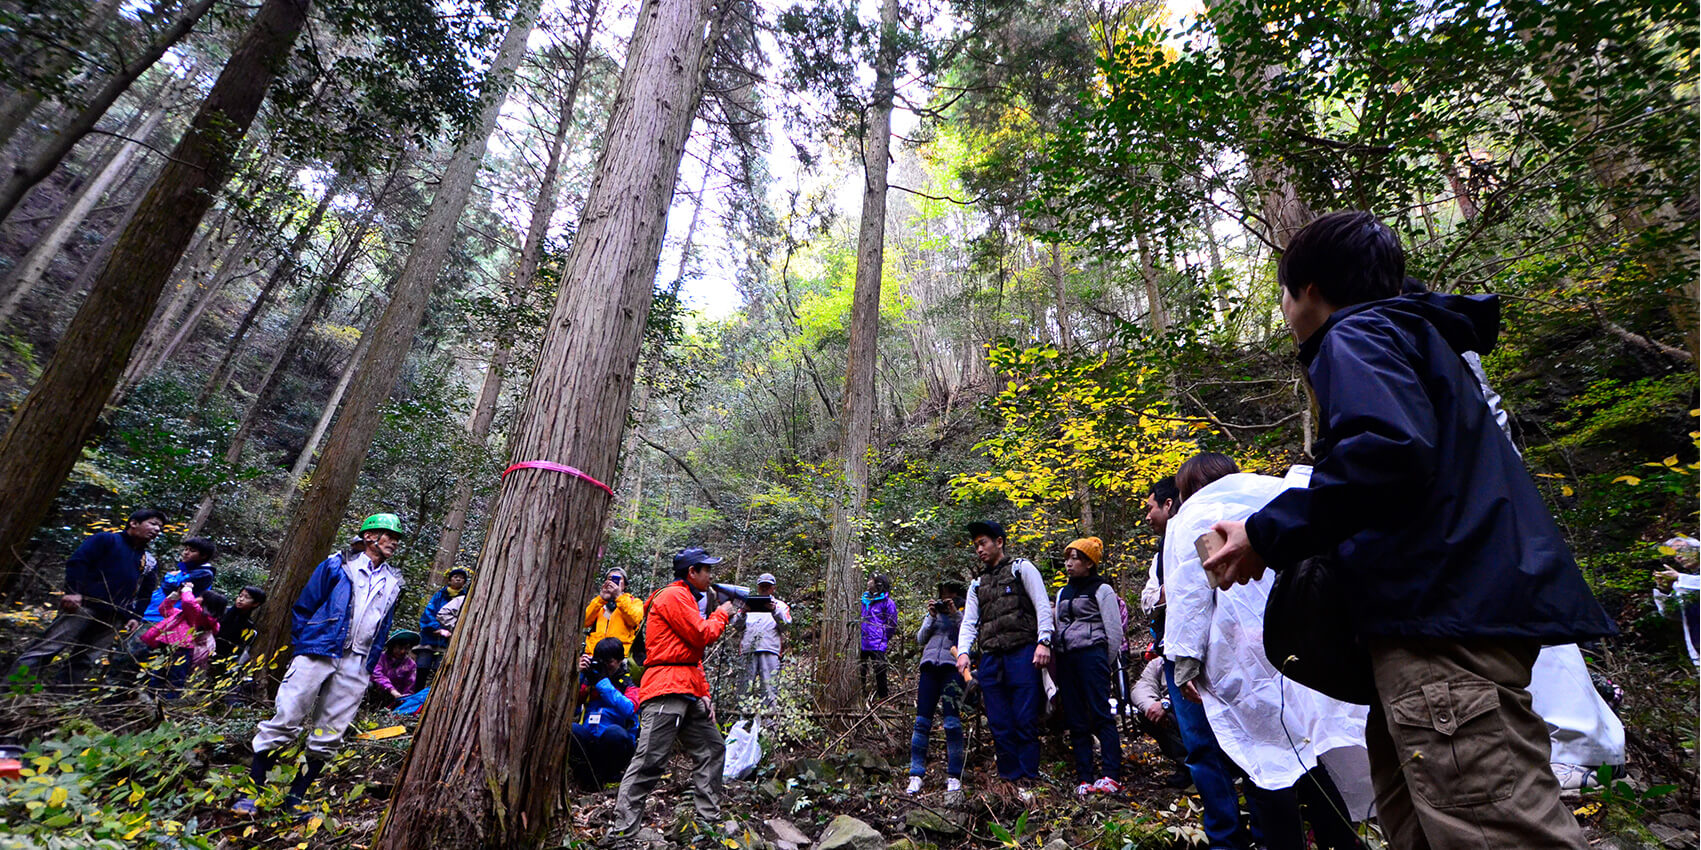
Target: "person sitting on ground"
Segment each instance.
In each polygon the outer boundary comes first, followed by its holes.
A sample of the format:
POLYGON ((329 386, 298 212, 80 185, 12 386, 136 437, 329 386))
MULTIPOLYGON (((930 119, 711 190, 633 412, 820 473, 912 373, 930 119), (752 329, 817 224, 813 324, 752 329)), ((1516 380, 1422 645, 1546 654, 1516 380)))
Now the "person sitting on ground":
POLYGON ((193 537, 182 541, 179 560, 173 569, 164 573, 152 595, 148 607, 143 613, 143 621, 150 624, 159 622, 163 617, 158 611, 167 596, 176 596, 182 583, 191 583, 194 587, 194 593, 198 595, 208 590, 216 577, 216 569, 211 563, 218 555, 217 545, 205 537, 193 537))
POLYGON ((693 761, 692 778, 695 811, 703 824, 717 825, 719 818, 726 748, 724 738, 716 725, 702 664, 705 649, 723 634, 735 609, 731 601, 723 602, 705 619, 697 601, 711 592, 714 566, 722 561, 695 546, 679 552, 672 561, 676 581, 655 592, 644 605, 647 615, 645 668, 638 701, 642 718, 638 746, 621 780, 610 837, 615 843, 636 838, 645 804, 665 770, 676 740, 684 744, 693 761))
POLYGON ((869 578, 866 590, 861 599, 861 638, 859 656, 859 672, 864 693, 868 694, 868 680, 871 674, 876 679, 872 699, 883 702, 888 696, 888 665, 887 654, 891 639, 897 633, 898 617, 896 604, 890 597, 890 581, 886 575, 876 574, 869 578))
MULTIPOLYGON (((292 607, 291 646, 295 654, 275 694, 276 715, 259 724, 251 744, 254 755, 249 774, 256 787, 264 784, 282 749, 308 728, 306 767, 294 779, 284 799, 286 809, 299 805, 329 759, 335 754, 358 709, 390 631, 391 620, 404 583, 401 572, 389 562, 404 536, 399 517, 389 513, 369 515, 359 529, 367 545, 352 560, 340 551, 318 565, 292 607)), ((255 814, 256 805, 252 797, 243 797, 233 806, 239 814, 255 814)))
POLYGON ((418 671, 417 681, 423 686, 429 685, 434 679, 438 665, 449 640, 449 628, 438 621, 438 613, 448 602, 463 595, 471 580, 472 572, 466 568, 456 567, 450 570, 445 578, 445 584, 430 597, 419 618, 418 629, 421 639, 414 653, 418 671))
POLYGON ((1077 774, 1077 797, 1097 793, 1113 794, 1121 792, 1121 749, 1118 731, 1110 711, 1111 679, 1123 637, 1123 622, 1114 587, 1099 576, 1098 565, 1103 556, 1103 542, 1095 536, 1071 541, 1065 549, 1066 582, 1054 599, 1054 642, 1057 685, 1062 711, 1068 723, 1077 774), (1094 737, 1099 751, 1095 760, 1094 737))
POLYGON ((583 707, 583 720, 571 726, 572 744, 569 755, 569 764, 575 780, 583 787, 598 790, 624 774, 635 750, 638 731, 637 699, 639 691, 628 676, 625 662, 626 648, 618 638, 610 636, 599 641, 592 655, 581 659, 578 703, 583 707))
POLYGON ((1152 738, 1162 754, 1174 764, 1175 771, 1164 783, 1172 787, 1185 788, 1193 782, 1186 768, 1187 750, 1181 738, 1165 683, 1164 660, 1161 653, 1154 653, 1147 662, 1131 688, 1131 701, 1138 714, 1138 725, 1142 733, 1152 738))
POLYGON ((163 692, 166 699, 175 698, 193 672, 207 667, 215 651, 215 638, 220 627, 219 618, 226 613, 227 599, 217 591, 209 590, 197 595, 191 582, 183 582, 176 595, 168 596, 161 604, 160 609, 163 619, 141 633, 134 657, 136 663, 145 665, 152 660, 164 656, 163 665, 165 672, 153 671, 149 675, 150 687, 163 692))
POLYGON ((1525 691, 1539 648, 1617 634, 1617 627, 1594 599, 1539 491, 1485 404, 1481 388, 1460 357, 1465 350, 1489 355, 1499 332, 1499 305, 1495 296, 1399 295, 1406 261, 1395 233, 1367 212, 1323 215, 1293 235, 1277 266, 1283 310, 1320 409, 1320 451, 1309 487, 1290 489, 1244 521, 1219 524, 1226 542, 1204 566, 1225 587, 1334 553, 1342 592, 1355 603, 1342 616, 1367 649, 1376 702, 1368 731, 1379 816, 1392 846, 1587 847, 1548 763, 1548 731, 1525 691), (1444 741, 1455 759, 1414 758, 1444 741))
POLYGON ((751 687, 760 687, 764 702, 770 709, 776 705, 778 697, 777 677, 783 645, 782 635, 792 622, 792 615, 788 604, 774 595, 777 583, 776 577, 770 573, 763 573, 758 578, 755 595, 768 598, 759 611, 748 607, 735 616, 732 625, 743 627, 739 650, 745 661, 736 693, 740 699, 751 687))
POLYGON ((1323 850, 1357 850, 1361 847, 1340 790, 1322 759, 1350 767, 1349 777, 1368 777, 1365 729, 1368 707, 1340 702, 1283 676, 1267 659, 1264 647, 1264 617, 1274 577, 1216 592, 1202 566, 1198 538, 1210 535, 1214 523, 1244 518, 1288 488, 1303 485, 1310 468, 1297 467, 1288 479, 1241 473, 1232 458, 1208 451, 1186 461, 1176 475, 1182 506, 1168 524, 1164 553, 1168 612, 1164 641, 1166 656, 1175 662, 1175 679, 1184 699, 1201 703, 1220 747, 1250 781, 1243 789, 1262 834, 1262 844, 1272 850, 1304 850, 1306 821, 1323 850))
MULTIPOLYGON (((977 520, 966 527, 982 569, 969 587, 957 644, 959 673, 966 675, 971 663, 969 652, 978 644, 981 651, 977 676, 987 720, 993 738, 998 776, 1003 780, 1024 785, 1040 781, 1038 728, 1046 697, 1040 671, 1050 664, 1054 620, 1044 579, 1030 561, 1005 554, 1006 534, 1001 523, 977 520)), ((1031 788, 1019 787, 1020 796, 1031 800, 1031 788)))
POLYGON ((1625 729, 1610 704, 1597 689, 1580 647, 1574 644, 1542 648, 1532 669, 1528 690, 1532 699, 1532 707, 1547 725, 1549 731, 1550 763, 1563 795, 1572 798, 1584 789, 1599 786, 1599 768, 1621 766, 1626 762, 1625 729))
POLYGON ((371 672, 371 684, 368 689, 368 699, 382 708, 392 708, 402 699, 415 691, 417 664, 410 654, 421 638, 415 631, 399 630, 391 634, 385 645, 384 650, 371 672))
POLYGON ((120 628, 131 632, 139 624, 146 601, 151 598, 159 577, 147 547, 164 530, 165 513, 149 508, 132 513, 123 531, 95 533, 84 539, 65 563, 65 591, 59 602, 60 612, 42 636, 17 657, 5 678, 11 680, 29 671, 40 680, 42 671, 57 656, 61 658, 60 677, 62 686, 80 684, 91 666, 90 651, 108 646, 120 628))
POLYGON ((910 747, 910 775, 906 794, 916 794, 921 791, 933 718, 936 710, 942 715, 946 741, 946 790, 948 794, 961 792, 961 776, 964 765, 965 742, 960 715, 960 705, 964 688, 964 678, 957 668, 953 649, 960 626, 965 587, 961 582, 948 580, 938 583, 936 597, 930 604, 916 637, 922 651, 918 680, 917 705, 910 747))
POLYGON ((590 601, 585 610, 583 626, 588 630, 583 651, 583 658, 590 658, 603 638, 614 637, 621 641, 624 654, 629 654, 639 626, 644 616, 643 605, 639 599, 627 592, 625 570, 615 566, 607 571, 597 596, 590 601))

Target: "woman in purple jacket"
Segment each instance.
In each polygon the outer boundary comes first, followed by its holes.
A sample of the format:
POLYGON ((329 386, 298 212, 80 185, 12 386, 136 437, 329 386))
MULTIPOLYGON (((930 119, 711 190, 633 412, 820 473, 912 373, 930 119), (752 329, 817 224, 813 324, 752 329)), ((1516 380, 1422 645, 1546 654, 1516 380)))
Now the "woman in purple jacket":
POLYGON ((867 691, 867 681, 871 668, 876 680, 874 695, 875 700, 885 700, 888 695, 887 669, 887 652, 891 638, 898 630, 897 608, 889 595, 889 580, 885 575, 877 574, 869 579, 866 592, 861 596, 862 608, 860 658, 860 670, 863 689, 867 691))

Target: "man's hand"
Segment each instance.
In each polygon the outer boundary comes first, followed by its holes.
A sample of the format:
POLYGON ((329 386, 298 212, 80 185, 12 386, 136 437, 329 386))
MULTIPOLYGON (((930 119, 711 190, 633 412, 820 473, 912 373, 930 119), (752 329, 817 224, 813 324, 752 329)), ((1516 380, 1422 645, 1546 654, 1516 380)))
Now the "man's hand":
POLYGON ((405 696, 397 689, 393 687, 388 690, 394 699, 400 700, 405 696))
POLYGON ((1202 701, 1194 680, 1190 680, 1180 686, 1180 690, 1184 698, 1193 703, 1201 703, 1202 701))
POLYGON ((620 594, 620 586, 611 580, 605 579, 599 592, 599 596, 606 602, 614 602, 620 594))
POLYGON ((581 673, 589 672, 592 664, 592 656, 587 654, 582 654, 579 660, 578 668, 581 673))
POLYGON ((728 600, 717 607, 716 611, 729 618, 735 613, 736 608, 732 601, 728 600))
POLYGON ((140 620, 132 618, 125 623, 124 630, 127 632, 133 632, 140 624, 140 620))
POLYGON ((1668 566, 1654 572, 1653 576, 1655 585, 1662 593, 1670 594, 1681 575, 1675 569, 1668 566))
POLYGON ((1147 719, 1154 724, 1162 721, 1166 713, 1161 703, 1153 703, 1145 709, 1144 714, 1147 719))
POLYGON ((1049 647, 1042 644, 1037 644, 1033 653, 1032 664, 1037 668, 1042 668, 1048 666, 1051 660, 1051 651, 1049 647))
POLYGON ((70 613, 74 613, 82 608, 83 597, 79 594, 73 593, 65 593, 60 600, 60 607, 63 612, 70 613))
POLYGON ((451 632, 447 629, 437 629, 436 634, 442 638, 447 639, 451 637, 451 632))
POLYGON ((961 677, 968 678, 970 671, 970 656, 966 653, 962 653, 957 656, 956 661, 957 668, 961 677))
POLYGON ((1220 521, 1213 525, 1212 530, 1226 538, 1225 542, 1203 565, 1208 575, 1217 577, 1216 589, 1226 590, 1237 583, 1243 585, 1263 577, 1266 567, 1264 560, 1251 546, 1245 528, 1245 523, 1237 521, 1220 521))

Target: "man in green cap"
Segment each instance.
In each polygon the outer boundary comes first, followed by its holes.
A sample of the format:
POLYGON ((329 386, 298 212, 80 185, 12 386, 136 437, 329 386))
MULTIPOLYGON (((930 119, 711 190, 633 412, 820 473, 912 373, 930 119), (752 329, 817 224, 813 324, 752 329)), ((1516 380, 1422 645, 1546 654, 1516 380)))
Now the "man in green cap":
MULTIPOLYGON (((357 554, 337 552, 318 565, 293 607, 291 646, 295 654, 275 696, 276 714, 260 724, 252 741, 254 756, 250 774, 257 787, 264 784, 281 748, 293 742, 304 727, 311 730, 306 747, 306 766, 297 775, 284 800, 287 807, 299 804, 329 758, 334 755, 365 694, 371 671, 380 658, 403 583, 400 571, 387 564, 404 535, 396 514, 382 513, 369 516, 359 528, 365 547, 357 554)), ((254 813, 254 799, 242 798, 234 807, 240 813, 254 813)))

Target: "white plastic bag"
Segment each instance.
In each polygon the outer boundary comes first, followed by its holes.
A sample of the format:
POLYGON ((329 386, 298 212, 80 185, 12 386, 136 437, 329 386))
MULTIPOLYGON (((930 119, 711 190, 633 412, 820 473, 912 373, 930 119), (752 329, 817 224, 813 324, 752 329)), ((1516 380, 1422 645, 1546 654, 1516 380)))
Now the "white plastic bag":
POLYGON ((725 742, 726 753, 723 774, 723 780, 744 779, 752 774, 760 761, 762 752, 759 742, 759 719, 753 719, 736 723, 728 735, 725 742))

